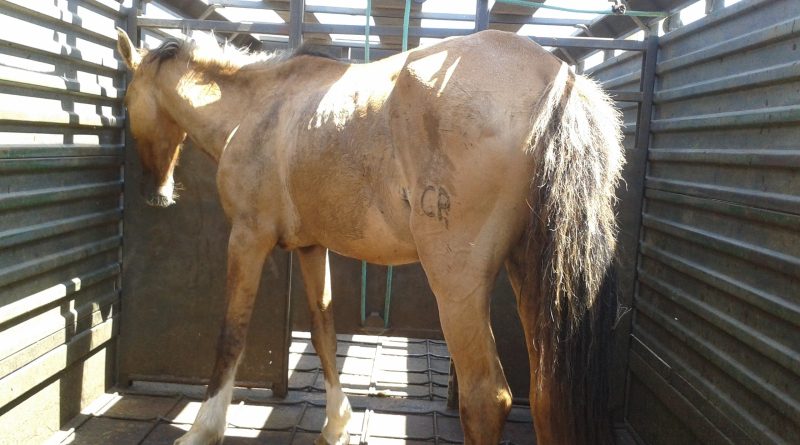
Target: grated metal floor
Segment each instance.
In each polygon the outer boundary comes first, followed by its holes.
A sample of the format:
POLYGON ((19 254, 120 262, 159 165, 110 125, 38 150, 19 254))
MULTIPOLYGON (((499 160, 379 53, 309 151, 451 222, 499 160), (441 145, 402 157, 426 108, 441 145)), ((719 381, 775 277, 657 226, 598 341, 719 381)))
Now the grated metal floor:
MULTIPOLYGON (((463 438, 457 411, 446 409, 449 354, 443 341, 356 335, 339 336, 337 362, 345 392, 349 395, 354 412, 349 427, 352 444, 386 445, 401 444, 438 444, 463 443, 463 438)), ((124 391, 110 392, 95 401, 48 442, 52 444, 170 444, 190 427, 203 397, 204 387, 157 383, 136 382, 124 391)), ((273 398, 269 390, 237 389, 228 416, 225 444, 312 444, 322 427, 325 417, 325 397, 322 373, 308 333, 294 331, 290 351, 290 392, 286 399, 273 398)), ((528 406, 514 406, 506 425, 503 439, 518 445, 535 444, 528 406)))

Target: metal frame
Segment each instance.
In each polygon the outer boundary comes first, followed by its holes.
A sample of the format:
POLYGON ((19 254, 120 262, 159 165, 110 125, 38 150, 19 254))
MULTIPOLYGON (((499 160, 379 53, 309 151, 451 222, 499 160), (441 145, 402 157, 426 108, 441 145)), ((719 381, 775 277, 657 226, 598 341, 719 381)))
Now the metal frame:
MULTIPOLYGON (((365 9, 353 8, 311 6, 306 7, 304 0, 290 2, 290 22, 281 24, 260 22, 244 23, 228 22, 216 20, 138 18, 138 27, 143 28, 154 28, 208 30, 225 33, 241 33, 245 32, 286 36, 289 42, 289 47, 296 48, 302 41, 304 34, 334 34, 403 36, 403 26, 367 26, 308 23, 303 23, 303 17, 308 13, 320 13, 354 15, 366 15, 365 9)), ((461 35, 467 35, 480 30, 487 29, 490 23, 515 24, 542 24, 562 26, 574 26, 588 21, 584 20, 540 19, 511 20, 507 15, 491 15, 488 6, 488 0, 476 0, 476 15, 411 12, 410 18, 464 21, 475 21, 475 29, 435 28, 423 28, 415 27, 408 29, 408 36, 413 37, 440 38, 461 35)), ((579 48, 633 51, 649 51, 647 41, 588 37, 555 37, 533 36, 532 40, 543 46, 562 48, 579 48)), ((235 0, 215 0, 210 2, 211 6, 279 10, 283 9, 262 8, 258 3, 235 0)), ((629 91, 609 91, 617 101, 644 103, 643 90, 639 92, 629 91)), ((370 14, 375 17, 385 17, 402 19, 402 15, 377 12, 370 14)), ((389 49, 382 45, 370 45, 374 49, 389 49)), ((337 44, 331 45, 358 47, 355 41, 353 45, 337 44)), ((649 119, 645 126, 649 131, 649 119)))

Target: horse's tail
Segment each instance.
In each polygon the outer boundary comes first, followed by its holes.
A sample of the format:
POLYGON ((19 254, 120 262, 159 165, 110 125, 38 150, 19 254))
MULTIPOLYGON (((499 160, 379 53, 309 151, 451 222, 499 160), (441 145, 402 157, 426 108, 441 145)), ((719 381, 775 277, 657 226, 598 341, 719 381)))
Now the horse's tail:
POLYGON ((610 419, 607 407, 608 389, 608 354, 610 350, 611 325, 616 315, 616 301, 609 275, 616 245, 615 192, 623 162, 620 115, 609 97, 592 80, 576 74, 563 62, 559 73, 543 95, 533 125, 529 148, 536 160, 536 175, 531 186, 531 203, 533 210, 528 236, 528 276, 537 281, 527 294, 538 301, 531 302, 534 335, 530 340, 538 360, 532 359, 532 398, 531 403, 549 404, 546 410, 551 418, 548 424, 557 431, 563 431, 563 443, 590 444, 605 443, 610 440, 610 419))

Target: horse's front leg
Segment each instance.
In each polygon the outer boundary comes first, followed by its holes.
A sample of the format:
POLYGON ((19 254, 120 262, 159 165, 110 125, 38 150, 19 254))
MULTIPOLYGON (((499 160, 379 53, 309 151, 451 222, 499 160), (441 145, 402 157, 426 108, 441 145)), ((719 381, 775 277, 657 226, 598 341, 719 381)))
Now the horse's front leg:
POLYGON ((236 370, 244 348, 249 323, 264 262, 275 243, 275 237, 268 234, 259 233, 255 230, 234 221, 228 245, 228 264, 226 294, 226 311, 218 341, 216 361, 209 383, 206 397, 190 430, 175 442, 176 445, 207 445, 221 442, 226 426, 226 412, 231 400, 236 370))
POLYGON ((321 434, 314 443, 321 445, 344 445, 349 443, 349 436, 346 429, 351 416, 351 407, 348 399, 342 390, 337 369, 336 358, 337 342, 334 327, 331 297, 330 269, 327 249, 319 245, 299 250, 298 255, 302 274, 307 293, 308 304, 312 323, 311 330, 312 342, 321 362, 326 386, 326 421, 321 434))

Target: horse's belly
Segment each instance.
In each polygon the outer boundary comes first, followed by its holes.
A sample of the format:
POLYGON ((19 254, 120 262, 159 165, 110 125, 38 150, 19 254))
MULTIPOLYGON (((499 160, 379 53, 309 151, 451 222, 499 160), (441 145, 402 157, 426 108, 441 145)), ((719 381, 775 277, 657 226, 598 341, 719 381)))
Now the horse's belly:
POLYGON ((386 216, 377 212, 368 212, 360 226, 357 235, 349 230, 342 231, 340 226, 327 228, 319 237, 325 247, 344 256, 367 261, 371 263, 386 265, 397 265, 418 262, 417 250, 408 227, 408 217, 387 221, 386 216))

